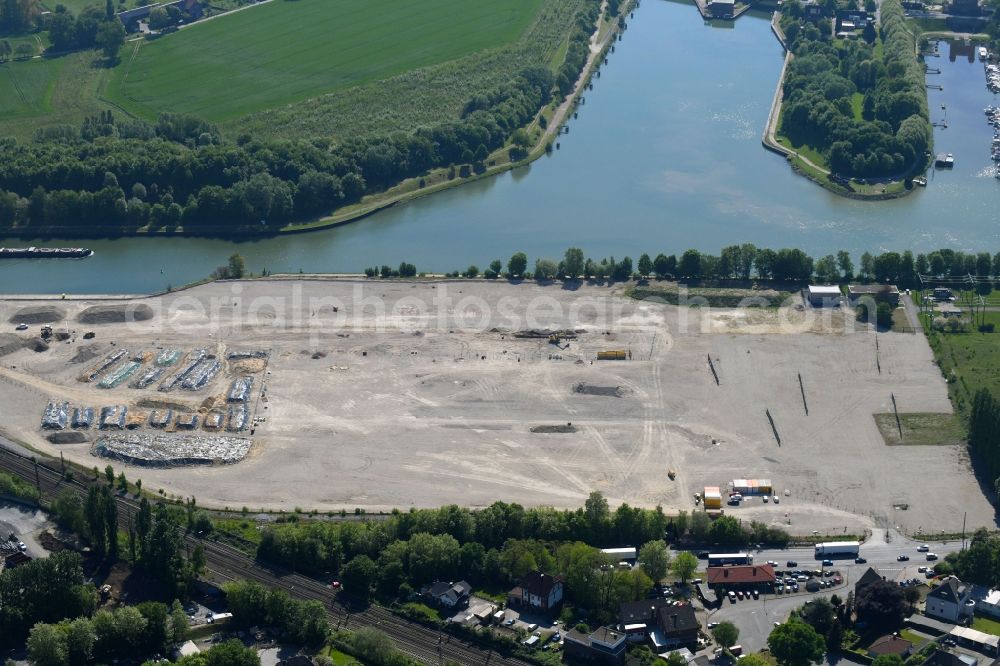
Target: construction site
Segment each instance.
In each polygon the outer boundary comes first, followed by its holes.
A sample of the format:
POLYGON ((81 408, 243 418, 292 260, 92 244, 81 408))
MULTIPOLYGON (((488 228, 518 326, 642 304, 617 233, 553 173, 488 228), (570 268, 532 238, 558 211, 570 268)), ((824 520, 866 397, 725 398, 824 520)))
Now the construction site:
POLYGON ((967 527, 994 526, 994 511, 974 478, 965 448, 955 444, 889 446, 881 435, 874 415, 952 413, 944 381, 922 334, 875 332, 856 325, 850 312, 812 310, 795 301, 782 308, 689 308, 630 299, 622 286, 547 286, 481 281, 373 281, 338 279, 273 279, 209 284, 166 295, 135 300, 33 300, 23 297, 0 299, 0 321, 30 323, 29 331, 0 334, 0 433, 18 442, 90 467, 108 455, 148 488, 198 498, 199 505, 277 509, 380 510, 453 503, 474 507, 502 501, 576 508, 596 489, 616 503, 696 512, 703 492, 713 510, 805 534, 812 530, 857 534, 874 527, 956 532, 967 513, 967 527), (749 497, 736 507, 721 498, 740 487, 749 497), (780 504, 758 500, 762 479, 780 504), (54 331, 41 350, 40 324, 54 331))

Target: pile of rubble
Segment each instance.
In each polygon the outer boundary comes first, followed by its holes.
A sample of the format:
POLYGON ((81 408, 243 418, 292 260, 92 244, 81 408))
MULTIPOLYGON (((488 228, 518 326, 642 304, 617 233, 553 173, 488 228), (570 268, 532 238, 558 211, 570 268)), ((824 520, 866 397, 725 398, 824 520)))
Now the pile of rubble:
POLYGON ((162 433, 127 433, 104 436, 96 442, 92 451, 95 455, 112 458, 133 464, 151 466, 172 466, 206 464, 231 464, 241 461, 247 454, 252 443, 248 438, 216 435, 212 436, 174 435, 162 433))

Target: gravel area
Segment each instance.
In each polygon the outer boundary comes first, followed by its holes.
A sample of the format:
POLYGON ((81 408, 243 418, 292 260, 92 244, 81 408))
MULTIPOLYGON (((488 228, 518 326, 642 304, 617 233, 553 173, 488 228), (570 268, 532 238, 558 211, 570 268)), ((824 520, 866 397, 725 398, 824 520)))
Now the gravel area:
MULTIPOLYGON (((923 335, 879 333, 877 365, 875 336, 834 311, 685 309, 623 298, 622 287, 515 284, 478 281, 394 282, 305 279, 217 283, 141 301, 154 313, 146 322, 95 324, 100 355, 113 352, 112 342, 131 350, 206 349, 222 360, 232 351, 270 350, 267 371, 253 385, 264 389, 250 455, 240 464, 186 469, 133 469, 147 487, 196 497, 202 505, 259 508, 376 509, 447 504, 483 506, 497 500, 577 508, 592 490, 601 490, 613 503, 693 510, 692 493, 739 478, 771 478, 783 499, 779 506, 754 502, 730 511, 738 517, 785 525, 794 533, 888 527, 958 531, 965 511, 969 528, 994 524, 994 511, 975 483, 964 448, 952 446, 885 447, 871 414, 891 411, 891 394, 904 412, 951 412, 945 385, 923 335), (531 329, 576 332, 576 338, 552 344, 544 337, 516 338, 514 333, 531 329), (632 360, 596 361, 597 351, 624 349, 632 360)), ((90 444, 52 446, 37 428, 43 407, 55 398, 76 404, 130 404, 163 394, 124 386, 105 392, 77 380, 83 367, 69 363, 81 346, 71 340, 43 353, 20 349, 3 358, 0 378, 0 431, 53 454, 57 450, 91 468, 90 444)), ((204 415, 203 395, 180 391, 169 398, 204 415)), ((207 392, 223 402, 234 375, 221 373, 207 392)), ((69 300, 59 302, 71 320, 94 302, 69 300)), ((0 301, 0 321, 30 303, 0 301)))

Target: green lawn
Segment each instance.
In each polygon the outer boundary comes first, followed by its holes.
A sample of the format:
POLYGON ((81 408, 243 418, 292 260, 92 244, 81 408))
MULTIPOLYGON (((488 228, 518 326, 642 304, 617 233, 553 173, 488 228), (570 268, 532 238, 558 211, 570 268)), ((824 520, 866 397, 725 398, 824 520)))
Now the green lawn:
POLYGON ((192 113, 213 121, 222 121, 372 81, 388 78, 406 71, 445 62, 517 40, 531 24, 544 0, 423 0, 419 3, 394 0, 299 0, 295 2, 274 2, 195 26, 142 45, 134 55, 126 50, 106 93, 109 98, 138 115, 153 119, 160 109, 192 113))
POLYGON ((883 439, 887 445, 955 445, 964 443, 966 438, 965 425, 961 417, 954 414, 926 413, 899 413, 900 422, 897 426, 895 415, 891 413, 873 415, 883 439), (900 439, 900 425, 904 436, 900 439))
POLYGON ((864 95, 856 92, 851 96, 851 104, 855 120, 863 120, 863 105, 864 95))
POLYGON ((993 635, 1000 636, 1000 622, 987 618, 978 616, 973 619, 972 628, 979 631, 993 635))
POLYGON ((37 59, 0 65, 0 136, 9 135, 23 139, 30 138, 35 129, 46 126, 64 124, 79 126, 84 117, 95 114, 108 106, 97 97, 109 70, 99 67, 96 52, 81 52, 51 59, 37 59))
MULTIPOLYGON (((1000 395, 1000 312, 986 312, 985 323, 994 323, 996 333, 979 333, 974 325, 968 333, 940 333, 931 330, 927 332, 929 342, 948 385, 949 393, 956 410, 966 416, 971 407, 972 399, 978 389, 984 387, 1000 395)), ((923 318, 927 330, 926 318, 923 318)))

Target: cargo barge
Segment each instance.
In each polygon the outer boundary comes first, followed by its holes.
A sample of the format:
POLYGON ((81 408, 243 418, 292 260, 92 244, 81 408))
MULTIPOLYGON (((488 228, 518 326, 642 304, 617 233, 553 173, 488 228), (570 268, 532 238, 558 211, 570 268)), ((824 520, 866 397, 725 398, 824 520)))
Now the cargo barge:
POLYGON ((39 247, 17 248, 10 248, 0 247, 0 259, 9 258, 23 259, 42 258, 85 258, 93 255, 93 250, 86 248, 43 248, 39 247))

